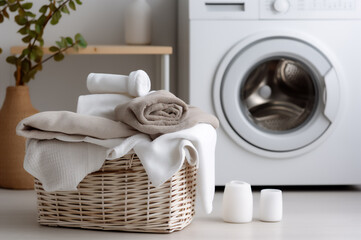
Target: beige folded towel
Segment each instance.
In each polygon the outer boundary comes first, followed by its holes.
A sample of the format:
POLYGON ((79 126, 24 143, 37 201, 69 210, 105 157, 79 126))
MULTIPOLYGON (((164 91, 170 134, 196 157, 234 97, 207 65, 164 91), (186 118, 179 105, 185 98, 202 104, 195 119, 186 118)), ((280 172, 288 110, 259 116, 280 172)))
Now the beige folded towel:
POLYGON ((66 111, 49 111, 45 112, 41 112, 24 119, 17 125, 17 134, 27 138, 44 139, 51 139, 56 135, 62 134, 71 135, 77 135, 88 136, 100 139, 108 139, 124 137, 128 137, 138 133, 138 132, 132 129, 124 123, 118 122, 101 117, 84 115, 66 111))
POLYGON ((149 94, 145 96, 136 98, 127 103, 119 105, 115 108, 115 118, 141 132, 153 135, 157 135, 174 132, 192 127, 199 123, 210 123, 214 128, 218 128, 219 124, 218 119, 212 115, 206 113, 195 107, 189 106, 181 100, 168 91, 161 90, 149 94))

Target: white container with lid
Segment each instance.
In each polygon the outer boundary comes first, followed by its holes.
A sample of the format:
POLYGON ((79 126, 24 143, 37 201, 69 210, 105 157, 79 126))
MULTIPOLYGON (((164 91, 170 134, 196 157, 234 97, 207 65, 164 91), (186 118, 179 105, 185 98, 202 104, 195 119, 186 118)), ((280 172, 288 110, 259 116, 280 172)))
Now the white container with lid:
POLYGON ((253 198, 250 184, 240 181, 232 181, 226 184, 223 199, 223 220, 227 222, 236 223, 246 223, 252 221, 253 211, 253 198))

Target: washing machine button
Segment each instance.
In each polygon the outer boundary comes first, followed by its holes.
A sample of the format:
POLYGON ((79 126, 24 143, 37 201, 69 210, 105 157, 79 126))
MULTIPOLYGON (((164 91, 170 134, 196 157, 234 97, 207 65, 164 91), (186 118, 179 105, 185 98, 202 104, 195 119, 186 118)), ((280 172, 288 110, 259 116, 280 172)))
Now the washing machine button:
POLYGON ((276 12, 281 13, 285 13, 289 10, 290 4, 288 0, 275 0, 273 4, 273 7, 276 12))

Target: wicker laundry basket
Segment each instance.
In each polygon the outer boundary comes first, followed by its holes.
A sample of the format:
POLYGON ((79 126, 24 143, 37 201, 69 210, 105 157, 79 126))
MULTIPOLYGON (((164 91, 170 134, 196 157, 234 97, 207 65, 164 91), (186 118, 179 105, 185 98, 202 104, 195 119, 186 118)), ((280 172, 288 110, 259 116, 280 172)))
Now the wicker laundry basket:
POLYGON ((38 220, 41 225, 107 230, 141 232, 169 233, 183 229, 193 220, 195 206, 196 168, 186 164, 168 181, 156 188, 150 185, 147 175, 137 155, 133 153, 116 160, 106 161, 100 170, 86 176, 78 186, 78 191, 69 191, 47 192, 43 190, 41 183, 36 179, 35 184, 35 189, 37 193, 38 211, 38 220))

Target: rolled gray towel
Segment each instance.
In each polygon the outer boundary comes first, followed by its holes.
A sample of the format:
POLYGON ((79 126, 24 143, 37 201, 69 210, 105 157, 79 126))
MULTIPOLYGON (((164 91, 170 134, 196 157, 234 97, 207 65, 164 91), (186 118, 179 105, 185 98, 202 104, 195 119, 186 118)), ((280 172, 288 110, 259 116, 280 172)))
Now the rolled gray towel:
POLYGON ((159 135, 174 132, 192 127, 199 123, 206 123, 211 124, 214 128, 218 128, 219 122, 215 116, 206 113, 195 107, 189 106, 184 102, 169 92, 164 90, 160 90, 141 97, 135 98, 127 103, 119 105, 115 108, 115 118, 141 132, 152 135, 159 135))

